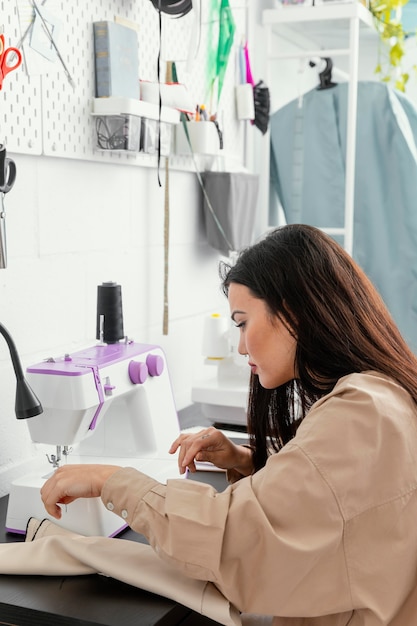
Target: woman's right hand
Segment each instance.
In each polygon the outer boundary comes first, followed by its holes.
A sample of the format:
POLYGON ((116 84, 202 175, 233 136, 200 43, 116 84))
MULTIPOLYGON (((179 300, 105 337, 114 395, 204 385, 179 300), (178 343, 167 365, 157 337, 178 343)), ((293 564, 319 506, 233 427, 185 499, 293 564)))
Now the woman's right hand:
POLYGON ((41 488, 41 497, 46 510, 52 516, 57 519, 61 519, 62 511, 60 505, 65 505, 69 504, 78 498, 85 498, 100 497, 102 489, 104 484, 110 476, 121 468, 119 466, 85 463, 87 464, 72 464, 64 465, 55 470, 41 488))
POLYGON ((187 467, 192 472, 196 471, 195 461, 203 461, 213 463, 216 467, 227 470, 235 469, 244 476, 249 475, 252 471, 252 454, 250 449, 233 443, 219 430, 212 426, 197 433, 187 434, 181 434, 171 445, 169 452, 173 454, 179 449, 178 463, 181 474, 185 473, 187 467))

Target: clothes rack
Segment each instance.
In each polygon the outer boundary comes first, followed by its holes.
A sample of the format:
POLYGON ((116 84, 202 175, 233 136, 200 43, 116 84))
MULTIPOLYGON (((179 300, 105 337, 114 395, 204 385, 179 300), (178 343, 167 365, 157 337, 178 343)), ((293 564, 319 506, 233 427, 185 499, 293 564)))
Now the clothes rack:
MULTIPOLYGON (((328 3, 318 6, 291 5, 263 11, 262 19, 267 39, 267 48, 268 84, 271 84, 271 65, 274 60, 319 57, 347 57, 349 66, 348 77, 348 107, 345 188, 345 212, 343 229, 323 226, 323 230, 332 235, 342 235, 344 239, 344 247, 351 255, 353 246, 356 133, 358 72, 360 40, 371 37, 377 42, 377 38, 372 15, 368 9, 360 3, 354 1, 346 3, 328 3), (285 48, 286 41, 296 45, 298 50, 288 53, 285 48)), ((269 173, 269 142, 265 142, 264 161, 264 171, 269 173)), ((268 178, 263 184, 269 185, 268 178)))

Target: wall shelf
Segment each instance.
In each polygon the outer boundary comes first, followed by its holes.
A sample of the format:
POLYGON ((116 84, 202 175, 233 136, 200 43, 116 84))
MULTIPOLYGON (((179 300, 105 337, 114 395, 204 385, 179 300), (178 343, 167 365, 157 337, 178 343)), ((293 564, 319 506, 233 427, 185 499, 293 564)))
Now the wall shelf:
POLYGON ((319 48, 337 49, 349 47, 350 29, 350 21, 354 20, 358 22, 360 40, 368 39, 375 41, 378 36, 375 29, 373 17, 370 11, 359 2, 333 3, 327 2, 326 5, 314 6, 283 6, 278 9, 271 9, 263 11, 263 23, 272 33, 290 41, 306 51, 312 44, 319 48))

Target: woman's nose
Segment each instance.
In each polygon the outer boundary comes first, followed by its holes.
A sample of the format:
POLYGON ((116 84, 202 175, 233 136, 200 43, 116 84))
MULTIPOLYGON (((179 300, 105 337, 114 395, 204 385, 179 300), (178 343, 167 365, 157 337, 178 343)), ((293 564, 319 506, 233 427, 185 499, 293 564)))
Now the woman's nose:
POLYGON ((243 355, 243 356, 247 355, 246 346, 243 337, 241 336, 239 340, 238 346, 238 350, 239 354, 243 355))

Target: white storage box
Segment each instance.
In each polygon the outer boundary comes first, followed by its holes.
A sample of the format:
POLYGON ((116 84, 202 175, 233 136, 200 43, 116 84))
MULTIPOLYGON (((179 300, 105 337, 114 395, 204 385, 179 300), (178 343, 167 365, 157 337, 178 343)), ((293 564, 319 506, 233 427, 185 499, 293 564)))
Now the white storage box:
POLYGON ((94 98, 92 115, 96 118, 95 128, 97 149, 108 150, 120 150, 137 151, 142 150, 150 154, 157 153, 157 130, 160 118, 161 128, 161 154, 168 156, 170 152, 172 124, 179 124, 180 115, 177 110, 162 106, 160 111, 159 106, 139 100, 119 97, 94 98))
POLYGON ((100 150, 125 150, 138 152, 140 147, 141 122, 141 118, 133 115, 100 115, 95 117, 95 128, 96 148, 100 150))
MULTIPOLYGON (((141 133, 140 150, 148 154, 158 154, 158 129, 159 121, 147 118, 142 118, 141 125, 141 133)), ((171 152, 172 132, 172 125, 165 122, 160 122, 160 152, 161 156, 169 156, 171 152)))

